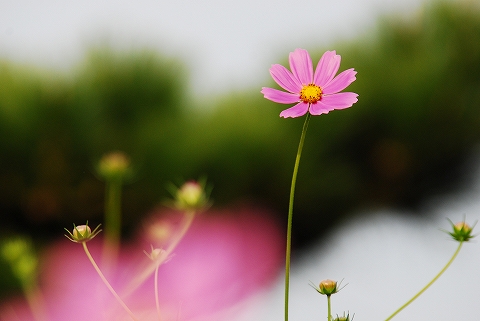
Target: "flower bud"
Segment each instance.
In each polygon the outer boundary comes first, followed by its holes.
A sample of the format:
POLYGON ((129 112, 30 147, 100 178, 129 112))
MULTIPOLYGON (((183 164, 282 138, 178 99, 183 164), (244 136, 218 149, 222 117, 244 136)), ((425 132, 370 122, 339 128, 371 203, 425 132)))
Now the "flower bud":
POLYGON ((20 238, 16 238, 18 239, 13 239, 6 242, 2 245, 2 250, 1 252, 4 259, 10 262, 16 261, 24 255, 29 253, 31 249, 31 244, 26 239, 20 238))
POLYGON ((312 286, 318 293, 329 296, 338 292, 345 287, 345 285, 340 288, 339 288, 341 283, 343 280, 338 283, 335 281, 328 279, 321 281, 318 287, 310 281, 310 286, 312 286))
POLYGON ((72 233, 75 238, 82 238, 87 235, 91 234, 91 229, 89 226, 85 225, 80 225, 73 229, 73 233, 72 233))
POLYGON ((161 248, 154 248, 152 244, 150 253, 146 253, 148 252, 144 251, 148 258, 154 262, 164 262, 168 261, 169 258, 167 258, 168 252, 161 248))
POLYGON ((65 229, 69 235, 65 235, 67 238, 73 242, 77 243, 81 243, 89 241, 95 237, 101 230, 99 229, 101 225, 99 225, 92 231, 88 224, 77 226, 74 225, 73 231, 71 233, 69 230, 65 229))
POLYGON ((446 231, 448 234, 452 236, 452 238, 459 242, 467 241, 476 236, 471 234, 474 227, 476 223, 471 227, 466 223, 463 221, 464 222, 459 222, 455 224, 451 221, 450 222, 452 226, 453 232, 450 232, 446 231))
POLYGON ((10 266, 14 275, 19 279, 24 286, 30 286, 35 282, 36 272, 38 269, 38 260, 31 243, 28 240, 21 238, 6 241, 1 247, 1 254, 10 266))
POLYGON ((100 160, 97 169, 98 174, 107 180, 122 180, 127 177, 131 174, 130 165, 130 160, 124 153, 119 151, 115 151, 104 155, 100 160))
POLYGON ((195 181, 188 181, 182 186, 176 190, 175 197, 175 207, 180 210, 199 210, 207 206, 207 196, 205 192, 205 188, 199 183, 195 181))
POLYGON ((328 280, 323 280, 319 285, 319 292, 328 296, 337 292, 337 282, 332 280, 326 279, 328 280))

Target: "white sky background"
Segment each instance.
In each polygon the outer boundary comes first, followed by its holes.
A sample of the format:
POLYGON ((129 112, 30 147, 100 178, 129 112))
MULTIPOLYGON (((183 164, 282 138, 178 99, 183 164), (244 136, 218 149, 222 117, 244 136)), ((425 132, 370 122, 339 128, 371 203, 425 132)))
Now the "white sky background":
POLYGON ((223 90, 241 89, 262 86, 269 78, 268 69, 271 64, 287 57, 288 53, 296 48, 315 49, 322 45, 332 45, 338 40, 350 39, 357 35, 362 35, 373 29, 380 15, 396 13, 405 14, 416 12, 422 6, 423 0, 305 0, 301 1, 285 0, 173 0, 169 1, 155 0, 0 0, 0 58, 5 58, 18 62, 63 70, 78 63, 89 47, 107 43, 118 49, 153 48, 166 55, 180 57, 186 64, 190 74, 194 93, 201 96, 223 90))

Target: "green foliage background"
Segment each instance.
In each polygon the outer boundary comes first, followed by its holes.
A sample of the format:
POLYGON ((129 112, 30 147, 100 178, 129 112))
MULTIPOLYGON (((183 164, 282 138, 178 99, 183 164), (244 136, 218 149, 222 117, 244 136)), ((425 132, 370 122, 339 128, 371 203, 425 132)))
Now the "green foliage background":
MULTIPOLYGON (((114 52, 106 47, 90 51, 83 63, 68 75, 13 64, 7 61, 0 62, 0 207, 3 220, 0 232, 4 235, 22 232, 45 239, 61 236, 63 227, 86 221, 102 222, 104 185, 94 176, 94 165, 104 152, 121 149, 131 156, 136 170, 135 179, 126 186, 124 194, 124 230, 128 233, 166 194, 165 184, 205 175, 213 186, 212 196, 217 206, 229 206, 245 201, 263 204, 277 212, 280 224, 285 224, 290 179, 303 119, 282 119, 277 116, 284 106, 264 100, 257 87, 244 92, 229 92, 199 103, 191 94, 187 72, 182 62, 148 50, 126 53, 114 52)), ((480 12, 476 5, 436 3, 419 15, 407 20, 386 18, 379 23, 377 30, 356 41, 338 44, 334 47, 342 57, 342 70, 353 67, 358 71, 357 81, 347 89, 359 93, 359 102, 349 109, 313 118, 309 127, 297 184, 294 232, 297 245, 309 242, 354 209, 389 206, 417 206, 426 196, 451 190, 469 173, 464 163, 480 140, 480 12)), ((316 62, 327 48, 320 48, 312 56, 316 62)), ((278 55, 286 66, 287 52, 278 55)), ((264 85, 275 87, 273 81, 264 85)))

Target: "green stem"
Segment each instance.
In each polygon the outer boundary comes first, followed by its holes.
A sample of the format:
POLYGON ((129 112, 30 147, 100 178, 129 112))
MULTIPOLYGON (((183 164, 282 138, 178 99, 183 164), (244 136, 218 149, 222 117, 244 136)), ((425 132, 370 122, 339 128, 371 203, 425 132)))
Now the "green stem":
POLYGON ((103 261, 106 263, 107 267, 113 265, 118 255, 120 241, 121 221, 121 197, 122 181, 119 179, 110 179, 106 181, 105 202, 105 236, 103 252, 103 261))
POLYGON ((327 320, 330 321, 331 321, 331 295, 327 295, 327 304, 328 308, 327 309, 328 313, 327 320))
POLYGON ((91 263, 100 277, 103 282, 113 295, 120 304, 130 316, 133 320, 138 321, 138 320, 133 313, 127 306, 122 299, 121 299, 113 288, 103 274, 93 258, 90 253, 86 244, 86 242, 82 242, 83 247, 86 254, 91 263))
POLYGON ((303 127, 297 153, 292 179, 290 193, 287 228, 286 251, 285 276, 285 321, 288 321, 289 293, 290 266, 291 256, 291 247, 292 227, 293 211, 294 197, 296 182, 297 174, 302 151, 308 125, 311 115, 312 114, 308 113, 307 114, 303 127))
POLYGON ((458 247, 451 258, 440 272, 424 287, 414 296, 391 315, 384 321, 388 321, 390 320, 397 314, 411 303, 416 299, 432 285, 447 269, 455 259, 458 254, 459 253, 463 243, 463 241, 460 241, 458 247))

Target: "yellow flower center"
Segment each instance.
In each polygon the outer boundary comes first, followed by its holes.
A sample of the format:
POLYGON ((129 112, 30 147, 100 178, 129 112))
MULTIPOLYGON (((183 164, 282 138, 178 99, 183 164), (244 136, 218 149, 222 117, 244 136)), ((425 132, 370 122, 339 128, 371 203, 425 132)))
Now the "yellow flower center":
POLYGON ((300 100, 301 100, 306 103, 312 104, 318 102, 322 97, 322 92, 321 88, 314 84, 307 84, 309 85, 304 85, 301 91, 300 92, 300 100))

